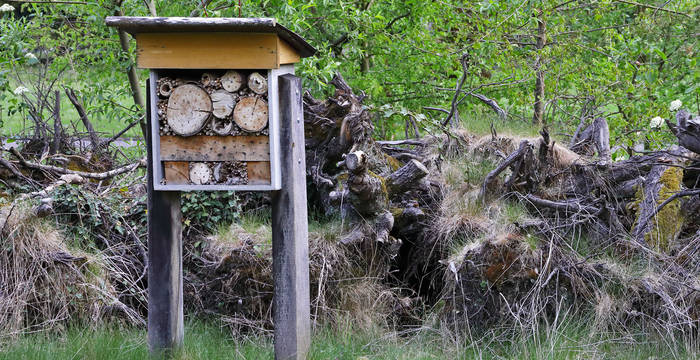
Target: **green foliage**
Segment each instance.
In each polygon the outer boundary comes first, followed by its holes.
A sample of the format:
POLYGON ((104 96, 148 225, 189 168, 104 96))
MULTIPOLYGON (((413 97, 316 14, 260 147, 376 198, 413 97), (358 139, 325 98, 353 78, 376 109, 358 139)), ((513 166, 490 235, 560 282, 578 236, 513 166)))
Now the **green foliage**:
POLYGON ((138 198, 132 198, 128 195, 129 189, 125 188, 115 192, 109 192, 105 194, 98 194, 77 185, 58 186, 50 195, 53 199, 54 212, 56 216, 57 224, 70 235, 65 238, 73 240, 71 246, 85 250, 95 250, 102 247, 97 244, 104 245, 105 239, 98 236, 108 233, 112 236, 124 236, 144 234, 147 226, 146 209, 146 200, 145 195, 138 198))
MULTIPOLYGON (((654 117, 671 118, 668 102, 678 99, 691 108, 699 95, 697 1, 681 0, 663 4, 661 11, 654 2, 642 1, 640 6, 609 0, 595 2, 537 1, 465 1, 278 0, 244 1, 240 10, 236 1, 213 0, 204 11, 198 1, 178 0, 155 2, 159 16, 181 16, 238 17, 274 17, 309 40, 320 51, 316 57, 304 59, 297 70, 313 94, 320 97, 331 90, 327 84, 336 71, 340 71, 355 89, 367 92, 366 104, 377 111, 376 126, 379 137, 406 137, 405 127, 415 121, 419 127, 434 130, 445 114, 423 108, 427 106, 449 109, 455 87, 462 76, 461 56, 467 53, 467 74, 457 110, 470 128, 483 129, 484 114, 493 110, 467 93, 473 91, 494 100, 510 115, 503 128, 525 128, 532 117, 536 70, 543 71, 545 86, 545 121, 561 132, 572 133, 585 106, 588 117, 603 116, 609 121, 613 145, 631 145, 642 140, 652 147, 665 146, 672 138, 667 130, 649 131, 649 120, 654 117), (538 21, 545 22, 545 46, 539 49, 535 44, 538 21)), ((22 113, 5 79, 8 74, 32 66, 26 54, 34 51, 40 60, 49 59, 53 75, 66 68, 73 83, 86 84, 81 94, 91 115, 99 120, 116 119, 125 124, 140 114, 131 102, 125 72, 135 55, 122 52, 114 29, 107 28, 102 19, 118 10, 112 1, 101 0, 83 5, 49 4, 22 4, 23 17, 6 14, 0 17, 0 83, 2 112, 22 113)), ((127 0, 119 8, 125 15, 148 15, 143 1, 127 0)))
POLYGON ((199 230, 205 230, 209 232, 216 231, 221 224, 229 224, 240 218, 241 212, 237 195, 231 191, 221 192, 217 191, 213 192, 206 192, 198 191, 196 192, 186 192, 182 194, 181 201, 181 209, 183 218, 183 222, 186 232, 195 227, 199 230))

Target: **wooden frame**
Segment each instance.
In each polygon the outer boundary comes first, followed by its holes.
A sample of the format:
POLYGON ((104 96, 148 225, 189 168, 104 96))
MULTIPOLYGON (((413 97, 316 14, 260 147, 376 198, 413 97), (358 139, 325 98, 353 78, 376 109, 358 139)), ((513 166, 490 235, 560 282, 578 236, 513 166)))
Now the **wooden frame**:
POLYGON ((150 73, 150 95, 151 137, 151 144, 153 155, 153 178, 154 190, 161 191, 192 191, 196 190, 205 191, 275 191, 281 188, 280 152, 279 147, 280 116, 278 82, 278 77, 285 74, 294 74, 294 64, 283 65, 278 69, 271 69, 267 70, 268 85, 269 125, 268 129, 269 139, 270 184, 225 185, 221 184, 204 185, 184 184, 165 184, 161 182, 165 177, 165 171, 161 153, 161 137, 159 133, 159 119, 157 102, 158 98, 156 92, 158 79, 165 70, 152 69, 150 73))
POLYGON ((141 33, 135 35, 137 43, 137 67, 142 68, 197 69, 278 69, 281 65, 299 62, 300 58, 293 48, 275 34, 267 33, 239 33, 215 32, 213 33, 141 33))

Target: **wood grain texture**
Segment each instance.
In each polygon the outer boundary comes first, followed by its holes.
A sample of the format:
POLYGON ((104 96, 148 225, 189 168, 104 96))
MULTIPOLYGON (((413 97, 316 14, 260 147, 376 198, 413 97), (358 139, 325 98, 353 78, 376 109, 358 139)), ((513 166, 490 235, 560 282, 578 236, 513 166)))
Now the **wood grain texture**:
POLYGON ((279 38, 278 39, 278 55, 279 53, 278 60, 278 64, 281 65, 288 64, 292 64, 300 62, 300 57, 298 52, 290 45, 285 41, 279 38))
POLYGON ((164 162, 163 165, 165 178, 168 184, 189 184, 189 162, 164 162))
POLYGON ((271 183, 271 173, 270 162, 247 162, 248 183, 258 185, 271 183))
POLYGON ((244 97, 239 100, 235 107, 233 114, 233 120, 242 130, 250 132, 257 132, 262 130, 267 126, 269 119, 269 111, 267 102, 265 100, 255 97, 244 97))
POLYGON ((307 203, 303 108, 301 96, 301 79, 292 75, 281 75, 279 79, 279 100, 281 116, 280 139, 281 172, 283 173, 281 190, 272 193, 272 230, 274 290, 273 304, 275 331, 274 337, 275 359, 306 359, 310 344, 310 306, 307 203))
POLYGON ((168 100, 166 114, 167 122, 171 129, 177 134, 184 136, 190 136, 196 134, 204 127, 212 112, 212 100, 209 94, 205 90, 198 86, 191 84, 184 84, 173 89, 171 94, 168 100))
MULTIPOLYGON (((180 192, 167 192, 154 190, 154 154, 150 142, 147 146, 148 163, 147 168, 147 179, 148 208, 147 217, 148 239, 148 302, 147 341, 149 349, 155 358, 181 347, 183 343, 184 333, 182 254, 182 218, 180 204, 180 192)), ((147 93, 149 98, 147 102, 147 129, 154 129, 149 125, 157 119, 152 116, 151 110, 152 99, 152 83, 147 81, 147 93)), ((152 140, 150 130, 146 138, 152 140)))
POLYGON ((161 136, 160 140, 160 151, 161 161, 230 161, 234 160, 241 161, 270 161, 270 155, 269 138, 265 136, 193 136, 189 137, 169 136, 161 136))
POLYGON ((139 17, 109 16, 105 19, 106 25, 116 27, 133 35, 144 33, 189 33, 200 32, 204 33, 221 32, 250 33, 272 33, 284 40, 303 57, 313 56, 317 50, 297 34, 291 31, 271 18, 208 18, 176 17, 139 17))
POLYGON ((210 33, 140 33, 135 35, 137 43, 138 68, 203 69, 270 69, 279 67, 278 58, 278 37, 274 34, 251 34, 218 32, 210 33))

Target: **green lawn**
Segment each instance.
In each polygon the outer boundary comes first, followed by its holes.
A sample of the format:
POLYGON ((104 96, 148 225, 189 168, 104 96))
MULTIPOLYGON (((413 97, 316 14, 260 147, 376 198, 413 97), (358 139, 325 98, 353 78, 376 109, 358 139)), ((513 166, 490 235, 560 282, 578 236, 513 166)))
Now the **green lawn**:
MULTIPOLYGON (((401 335, 376 331, 338 331, 327 328, 318 329, 314 335, 309 359, 343 359, 354 360, 377 359, 591 359, 692 359, 698 358, 696 345, 669 345, 667 340, 606 335, 580 332, 585 325, 560 327, 557 331, 542 331, 542 335, 526 337, 513 341, 495 341, 501 335, 497 332, 470 343, 465 340, 454 341, 448 333, 435 330, 425 329, 401 335)), ((52 336, 39 334, 27 335, 14 340, 5 339, 0 348, 0 359, 146 359, 148 355, 145 329, 103 327, 96 330, 80 329, 70 329, 65 334, 52 336)), ((268 336, 250 336, 233 339, 229 332, 217 325, 198 322, 186 325, 184 348, 175 358, 184 359, 273 359, 272 339, 268 336)))

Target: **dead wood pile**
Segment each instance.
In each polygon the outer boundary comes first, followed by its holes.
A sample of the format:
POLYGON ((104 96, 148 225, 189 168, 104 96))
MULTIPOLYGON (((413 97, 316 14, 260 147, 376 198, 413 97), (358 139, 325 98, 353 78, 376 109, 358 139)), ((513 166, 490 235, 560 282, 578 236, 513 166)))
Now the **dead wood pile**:
MULTIPOLYGON (((676 124, 668 124, 681 144, 615 161, 611 159, 607 123, 601 117, 576 133, 568 147, 554 142, 546 130, 533 140, 496 134, 479 138, 461 130, 412 140, 382 141, 373 140, 373 114, 363 105, 364 93, 356 94, 339 75, 331 81, 336 93, 323 101, 304 95, 308 192, 317 224, 310 232, 312 315, 315 320, 335 322, 347 317, 367 326, 378 322, 387 326, 419 324, 428 312, 440 314, 441 321, 458 332, 514 323, 525 329, 536 321, 553 317, 562 309, 593 310, 597 328, 643 324, 663 333, 696 333, 700 311, 700 263, 697 255, 700 250, 700 158, 694 145, 700 131, 698 118, 680 110, 676 124)), ((99 143, 88 154, 50 155, 15 151, 6 158, 0 157, 0 177, 8 190, 18 194, 3 209, 0 226, 4 252, 0 254, 1 304, 21 304, 0 321, 6 333, 65 325, 68 313, 91 314, 83 319, 119 318, 132 323, 143 323, 146 299, 145 210, 140 162, 119 166, 95 161, 109 158, 99 143), (37 216, 55 219, 51 233, 65 223, 80 224, 96 243, 88 256, 71 249, 56 238, 26 227, 23 223, 44 224, 37 216), (40 295, 59 291, 64 301, 53 303, 40 295), (17 281, 35 284, 22 294, 17 281), (50 239, 37 245, 27 240, 37 236, 50 239), (91 301, 69 303, 77 293, 91 301), (66 282, 49 282, 54 275, 64 277, 66 282), (40 313, 23 312, 27 307, 41 309, 40 313)), ((272 292, 270 234, 266 224, 250 229, 235 223, 215 236, 210 228, 184 232, 185 305, 189 314, 206 314, 223 319, 235 330, 270 330, 272 292)), ((265 196, 241 195, 246 209, 264 207, 265 196)))

